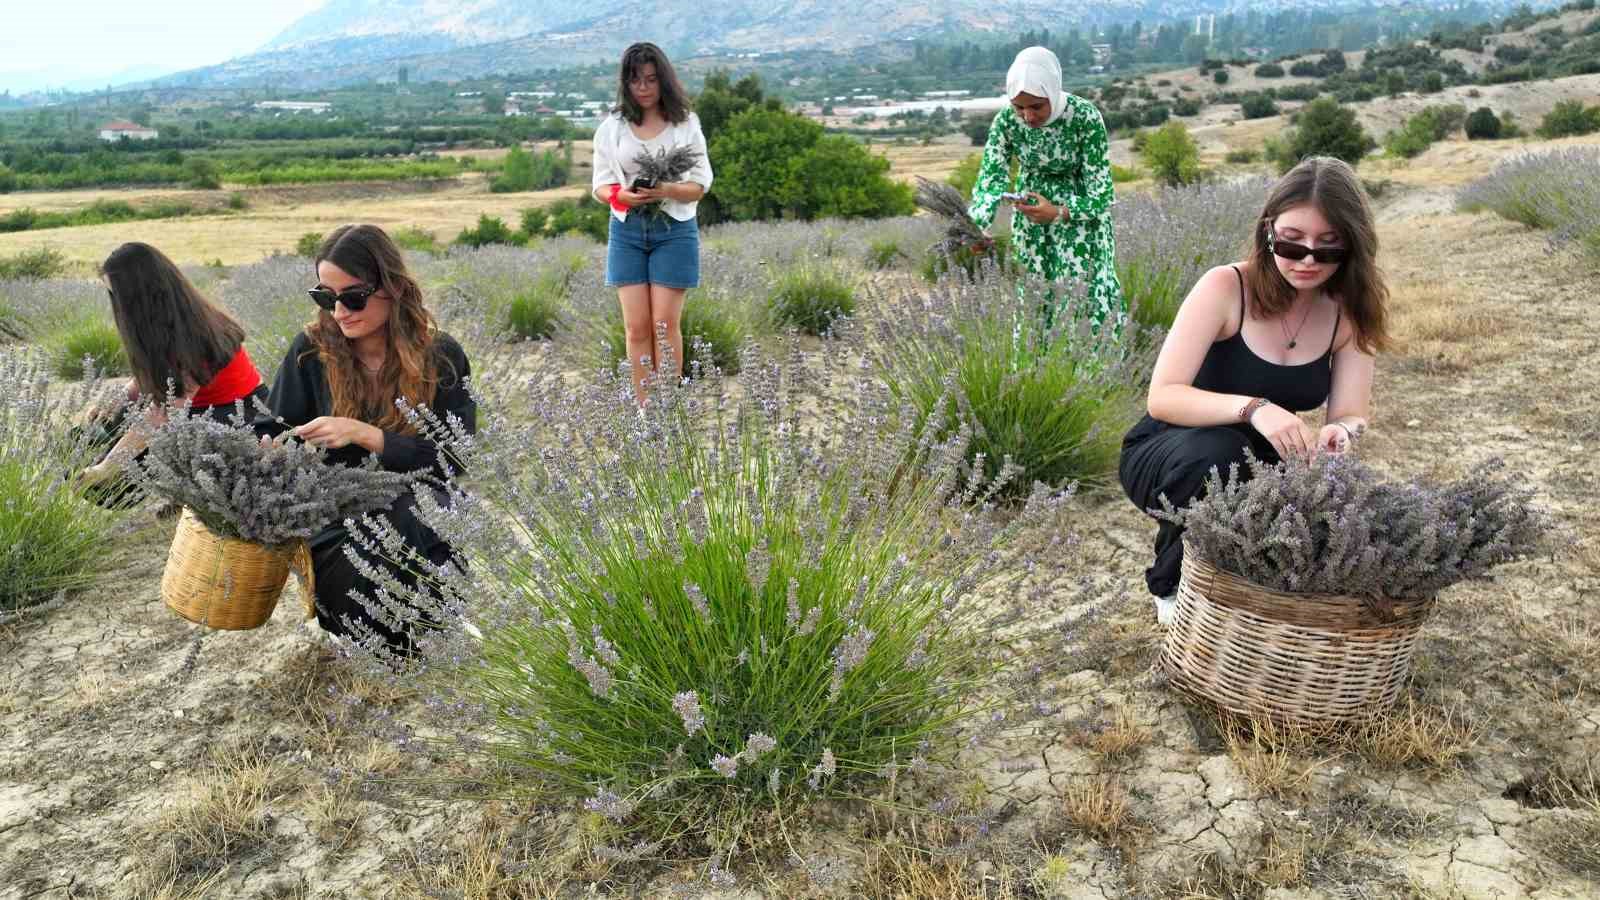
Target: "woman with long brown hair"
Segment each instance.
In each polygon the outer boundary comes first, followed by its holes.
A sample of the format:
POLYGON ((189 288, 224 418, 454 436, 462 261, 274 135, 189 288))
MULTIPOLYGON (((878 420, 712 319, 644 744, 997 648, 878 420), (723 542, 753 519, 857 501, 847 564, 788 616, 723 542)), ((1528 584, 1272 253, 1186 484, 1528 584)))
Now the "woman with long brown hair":
MULTIPOLYGON (((1211 469, 1227 478, 1230 465, 1244 462, 1247 450, 1265 462, 1347 451, 1368 426, 1376 353, 1388 346, 1386 311, 1388 291, 1377 265, 1378 239, 1369 201, 1352 167, 1336 158, 1312 157, 1301 162, 1275 184, 1257 221, 1243 261, 1207 271, 1184 300, 1154 366, 1146 416, 1124 438, 1119 474, 1127 495, 1143 511, 1159 508, 1162 496, 1181 509, 1201 493, 1211 469), (1298 415, 1325 406, 1324 424, 1315 432, 1298 415)), ((1166 624, 1173 613, 1182 557, 1181 528, 1163 520, 1157 532, 1155 561, 1146 572, 1147 587, 1156 599, 1158 621, 1166 624)))
POLYGON ((699 119, 690 108, 688 97, 664 52, 653 43, 643 42, 628 46, 620 63, 617 108, 598 126, 594 139, 592 190, 596 198, 610 205, 612 212, 607 243, 606 284, 617 288, 623 320, 625 342, 638 402, 644 403, 644 383, 651 372, 660 369, 656 330, 660 328, 673 358, 670 375, 681 376, 683 356, 681 318, 686 291, 699 285, 700 268, 697 204, 712 184, 712 172, 699 119), (640 184, 639 155, 668 153, 682 147, 697 153, 696 161, 679 182, 640 184))
POLYGON ((232 316, 202 295, 168 256, 149 244, 131 241, 116 248, 100 266, 100 275, 107 287, 113 316, 133 374, 125 391, 129 403, 144 398, 153 404, 141 421, 127 422, 127 406, 97 414, 104 432, 122 434, 108 454, 79 477, 87 485, 102 485, 99 496, 127 500, 126 490, 106 491, 103 484, 117 476, 121 465, 144 450, 150 430, 166 421, 168 409, 184 402, 190 415, 209 415, 223 421, 235 414, 242 401, 246 415, 252 398, 266 400, 267 391, 244 346, 245 330, 232 316))
MULTIPOLYGON (((288 427, 296 437, 329 450, 331 461, 352 464, 373 456, 385 470, 423 473, 437 479, 450 478, 460 465, 413 425, 402 407, 430 410, 441 421, 456 420, 467 433, 475 430, 477 410, 465 383, 470 371, 466 355, 456 340, 439 330, 424 303, 420 287, 407 271, 400 249, 383 230, 373 225, 346 225, 328 235, 315 257, 317 284, 308 292, 320 310, 290 347, 271 392, 270 405, 279 429, 288 427)), ((376 598, 375 583, 347 558, 344 546, 349 536, 342 523, 332 523, 310 541, 314 566, 317 620, 326 631, 361 638, 369 630, 397 647, 409 643, 410 635, 389 616, 375 615, 359 598, 376 598)), ((413 494, 406 494, 383 514, 411 548, 436 566, 452 558, 452 548, 416 518, 413 494)), ((405 584, 414 584, 413 576, 400 567, 387 573, 405 584)), ((425 480, 415 490, 429 490, 425 480)))

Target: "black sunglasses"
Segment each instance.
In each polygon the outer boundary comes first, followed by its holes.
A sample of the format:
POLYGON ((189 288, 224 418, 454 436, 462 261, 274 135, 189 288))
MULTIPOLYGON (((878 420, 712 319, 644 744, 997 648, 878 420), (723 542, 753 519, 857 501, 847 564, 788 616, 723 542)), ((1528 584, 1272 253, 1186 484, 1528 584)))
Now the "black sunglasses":
POLYGON ((310 297, 322 309, 329 312, 334 310, 336 303, 342 303, 350 312, 358 312, 364 309, 370 297, 378 291, 373 288, 362 286, 349 288, 342 292, 336 292, 330 288, 320 285, 307 291, 310 297))
POLYGON ((1270 252, 1277 256, 1290 261, 1301 261, 1309 254, 1316 263, 1323 264, 1341 263, 1348 257, 1348 250, 1343 247, 1318 247, 1314 248, 1290 241, 1278 239, 1273 231, 1269 229, 1267 235, 1267 245, 1270 252))

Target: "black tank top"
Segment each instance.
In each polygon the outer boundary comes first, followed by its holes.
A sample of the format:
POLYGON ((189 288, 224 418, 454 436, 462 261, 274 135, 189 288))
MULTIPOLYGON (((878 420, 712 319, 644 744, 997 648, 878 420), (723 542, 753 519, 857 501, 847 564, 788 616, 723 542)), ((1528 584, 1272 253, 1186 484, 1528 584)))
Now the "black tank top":
POLYGON ((1236 266, 1231 266, 1239 278, 1241 317, 1240 327, 1233 335, 1211 345, 1193 381, 1193 387, 1212 392, 1265 398, 1280 407, 1296 412, 1316 409, 1326 402, 1331 392, 1333 344, 1337 337, 1340 314, 1336 312, 1334 335, 1325 354, 1311 362, 1295 365, 1279 365, 1264 360, 1250 350, 1241 334, 1247 313, 1242 275, 1236 266))

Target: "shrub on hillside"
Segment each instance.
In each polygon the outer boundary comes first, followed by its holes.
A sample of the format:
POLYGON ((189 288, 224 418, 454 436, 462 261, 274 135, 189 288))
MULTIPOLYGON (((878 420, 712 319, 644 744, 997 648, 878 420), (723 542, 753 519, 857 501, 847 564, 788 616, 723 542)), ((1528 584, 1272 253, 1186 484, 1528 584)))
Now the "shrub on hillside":
POLYGON ((1147 136, 1140 154, 1143 162, 1157 180, 1166 185, 1177 186, 1195 183, 1202 177, 1198 148, 1185 126, 1179 122, 1171 122, 1147 136))
POLYGON ((1354 110, 1329 97, 1321 97, 1309 103, 1298 112, 1294 127, 1287 138, 1277 162, 1281 171, 1287 171, 1305 157, 1320 155, 1336 157, 1354 166, 1366 155, 1370 147, 1370 139, 1356 118, 1354 110))
POLYGON ((481 214, 475 227, 465 228, 459 233, 454 242, 458 245, 477 248, 492 244, 500 244, 516 246, 524 243, 525 237, 507 227, 504 221, 498 217, 492 217, 486 214, 481 214))
POLYGON ((1258 92, 1247 94, 1241 101, 1241 113, 1245 119, 1258 119, 1277 115, 1279 111, 1277 104, 1271 96, 1258 92))
POLYGON ((1466 137, 1470 140, 1491 140, 1500 139, 1502 132, 1502 122, 1489 107, 1484 106, 1477 109, 1468 117, 1464 126, 1466 137))
POLYGON ((0 281, 42 280, 57 277, 67 270, 67 261, 59 251, 47 247, 29 251, 23 251, 10 256, 0 256, 0 281))
POLYGON ((1537 131, 1540 136, 1548 139, 1589 134, 1600 130, 1600 106, 1586 108, 1581 100, 1565 100, 1557 103, 1544 117, 1537 131))
POLYGON ((1265 63, 1256 67, 1254 74, 1259 78, 1280 78, 1285 75, 1285 71, 1283 67, 1276 63, 1265 63))
POLYGON ((295 255, 309 259, 314 259, 326 237, 322 232, 304 232, 297 240, 294 249, 295 255))

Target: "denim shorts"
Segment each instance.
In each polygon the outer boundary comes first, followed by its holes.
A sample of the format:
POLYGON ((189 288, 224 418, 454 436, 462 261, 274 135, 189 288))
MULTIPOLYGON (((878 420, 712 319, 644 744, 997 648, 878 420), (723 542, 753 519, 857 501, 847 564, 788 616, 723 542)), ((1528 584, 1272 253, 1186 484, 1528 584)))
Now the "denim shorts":
POLYGON ((643 210, 629 212, 624 222, 610 215, 606 270, 606 285, 616 287, 647 283, 671 288, 686 289, 698 287, 700 274, 700 242, 697 220, 678 221, 663 212, 643 210))

